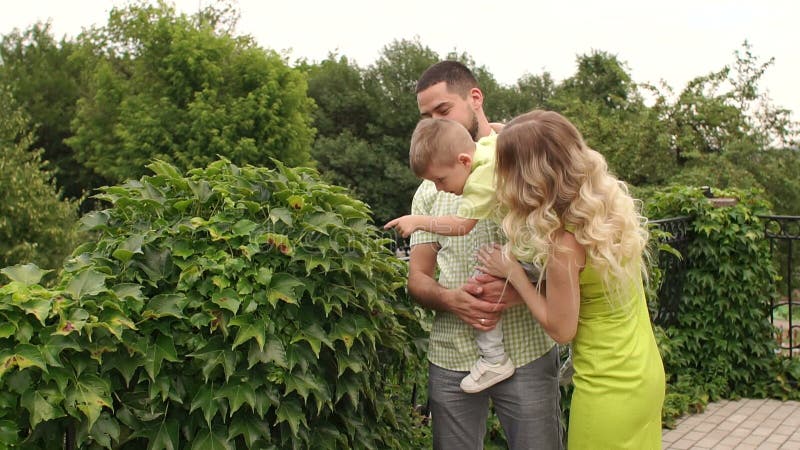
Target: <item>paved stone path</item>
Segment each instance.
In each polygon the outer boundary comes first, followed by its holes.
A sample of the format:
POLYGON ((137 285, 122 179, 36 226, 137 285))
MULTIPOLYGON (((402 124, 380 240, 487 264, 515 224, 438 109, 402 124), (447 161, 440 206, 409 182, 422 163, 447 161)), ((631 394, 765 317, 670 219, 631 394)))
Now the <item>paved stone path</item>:
POLYGON ((663 430, 663 450, 707 449, 721 450, 738 449, 757 449, 761 450, 778 449, 800 450, 800 402, 794 401, 782 402, 778 400, 744 399, 734 401, 726 400, 709 404, 703 413, 687 416, 678 420, 675 430, 663 430))

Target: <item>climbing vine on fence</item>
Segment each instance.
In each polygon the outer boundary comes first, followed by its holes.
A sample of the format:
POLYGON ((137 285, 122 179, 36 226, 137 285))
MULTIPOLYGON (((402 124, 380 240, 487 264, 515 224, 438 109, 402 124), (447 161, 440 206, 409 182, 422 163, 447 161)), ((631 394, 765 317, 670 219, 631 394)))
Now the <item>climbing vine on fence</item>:
POLYGON ((789 382, 800 378, 800 365, 776 355, 776 344, 769 318, 770 299, 775 292, 774 283, 778 275, 772 264, 768 242, 764 237, 764 226, 756 215, 768 213, 768 205, 755 190, 718 191, 715 195, 739 199, 733 206, 717 206, 697 188, 678 187, 653 193, 646 204, 648 218, 690 216, 693 238, 686 250, 687 268, 675 324, 657 332, 670 388, 665 405, 665 416, 678 415, 693 409, 701 409, 708 400, 746 396, 761 397, 798 398, 797 390, 792 389, 789 382))

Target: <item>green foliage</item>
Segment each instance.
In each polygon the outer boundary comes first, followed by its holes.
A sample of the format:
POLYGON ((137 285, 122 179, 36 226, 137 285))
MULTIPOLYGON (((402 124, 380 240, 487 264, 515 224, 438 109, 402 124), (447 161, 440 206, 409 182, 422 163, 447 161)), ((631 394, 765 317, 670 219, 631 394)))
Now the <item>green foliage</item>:
POLYGON ((675 324, 658 332, 659 344, 668 377, 668 393, 664 411, 665 423, 669 425, 676 415, 701 409, 707 401, 741 396, 758 397, 798 398, 798 393, 787 386, 799 364, 783 361, 776 353, 777 348, 769 318, 770 299, 775 293, 776 270, 772 263, 768 240, 764 236, 763 222, 756 215, 768 213, 768 205, 758 190, 714 190, 717 197, 734 197, 740 200, 733 206, 717 207, 697 189, 675 187, 654 193, 646 202, 648 218, 690 216, 693 238, 684 257, 688 266, 675 324))
POLYGON ((397 145, 397 141, 387 138, 375 144, 355 137, 346 130, 334 138, 319 138, 314 147, 314 157, 318 161, 320 170, 326 170, 325 175, 326 179, 337 185, 349 187, 358 198, 370 205, 374 205, 371 209, 377 223, 384 223, 397 215, 398 212, 407 213, 408 193, 416 189, 420 182, 408 169, 408 165, 391 156, 392 148, 397 145))
POLYGON ((277 53, 257 47, 249 37, 234 37, 223 25, 224 14, 210 6, 191 17, 176 14, 173 8, 160 1, 156 6, 134 4, 125 9, 112 9, 107 26, 83 35, 84 49, 102 56, 93 70, 87 94, 80 99, 72 127, 74 135, 66 141, 75 151, 80 162, 113 182, 139 177, 152 157, 162 159, 184 168, 203 167, 219 155, 241 164, 263 164, 275 158, 291 166, 309 164, 314 131, 310 124, 311 101, 306 94, 306 81, 300 71, 289 67, 277 53))
POLYGON ((77 57, 77 44, 63 39, 58 42, 53 38, 50 23, 38 23, 23 31, 14 31, 2 37, 0 44, 0 84, 7 86, 23 110, 31 119, 27 130, 33 137, 32 147, 43 149, 43 158, 49 170, 54 174, 58 184, 68 198, 79 198, 83 196, 85 187, 92 183, 93 174, 78 164, 71 149, 64 143, 64 139, 71 136, 70 123, 75 114, 76 104, 84 83, 82 74, 91 65, 77 57))
POLYGON ((77 207, 74 202, 62 199, 59 191, 52 180, 52 172, 46 170, 41 158, 41 150, 33 150, 33 137, 28 131, 28 122, 21 110, 17 108, 10 92, 0 87, 0 191, 3 197, 0 207, 0 266, 34 262, 42 267, 53 268, 60 266, 73 247, 76 239, 75 226, 77 219, 77 207))
POLYGON ((302 65, 309 78, 309 94, 320 108, 314 113, 320 134, 312 149, 312 154, 324 176, 330 181, 350 188, 359 199, 369 204, 377 222, 382 223, 409 211, 410 200, 419 182, 408 168, 408 141, 419 116, 414 92, 417 78, 428 66, 438 60, 437 55, 416 40, 412 41, 400 40, 386 46, 381 57, 368 69, 360 69, 348 60, 333 55, 318 65, 302 65))
POLYGON ((13 266, 2 271, 11 281, 0 289, 0 393, 0 424, 20 432, 3 434, 6 443, 26 448, 55 448, 51 440, 73 429, 79 448, 141 449, 146 448, 417 448, 426 434, 413 425, 407 398, 399 398, 405 370, 419 370, 424 346, 419 320, 405 293, 405 264, 394 257, 369 220, 369 209, 337 188, 323 183, 312 169, 290 169, 275 160, 276 169, 240 167, 222 159, 183 175, 173 166, 159 160, 148 166, 155 174, 102 190, 98 197, 114 206, 85 215, 80 222, 96 236, 74 251, 53 290, 38 285, 42 272, 34 266, 13 266))

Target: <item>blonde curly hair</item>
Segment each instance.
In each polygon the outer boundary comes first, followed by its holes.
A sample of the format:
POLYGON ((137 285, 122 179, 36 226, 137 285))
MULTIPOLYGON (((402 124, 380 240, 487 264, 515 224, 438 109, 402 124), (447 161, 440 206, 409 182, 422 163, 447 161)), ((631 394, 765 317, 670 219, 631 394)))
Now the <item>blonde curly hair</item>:
POLYGON ((512 119, 498 136, 496 170, 497 196, 504 214, 502 226, 509 240, 509 250, 518 259, 531 262, 540 268, 546 267, 547 257, 553 250, 556 233, 563 228, 573 233, 578 243, 585 248, 587 258, 600 275, 607 289, 611 286, 621 287, 620 281, 630 279, 640 270, 644 270, 643 257, 649 236, 645 219, 640 213, 640 204, 631 197, 625 184, 610 173, 606 161, 601 154, 587 146, 577 128, 563 116, 553 111, 535 110, 512 119))

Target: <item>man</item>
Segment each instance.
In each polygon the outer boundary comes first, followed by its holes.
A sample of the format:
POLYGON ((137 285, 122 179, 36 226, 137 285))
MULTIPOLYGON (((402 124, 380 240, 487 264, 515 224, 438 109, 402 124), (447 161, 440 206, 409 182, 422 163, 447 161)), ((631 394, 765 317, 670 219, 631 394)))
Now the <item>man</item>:
MULTIPOLYGON (((558 351, 554 343, 539 326, 515 292, 502 281, 483 276, 470 280, 475 264, 474 254, 478 247, 502 239, 500 231, 491 221, 483 220, 465 237, 448 237, 422 232, 412 233, 408 285, 410 293, 419 304, 436 312, 430 336, 428 388, 432 418, 434 449, 482 449, 490 398, 503 427, 511 449, 562 449, 558 380, 558 351), (515 375, 479 393, 469 394, 461 390, 460 384, 478 356, 473 330, 487 331, 492 329, 503 314, 504 344, 516 366, 515 375), (438 283, 434 277, 437 265, 439 269, 438 283)), ((444 61, 432 65, 421 75, 416 87, 418 107, 422 117, 446 118, 459 122, 469 131, 474 140, 493 139, 494 131, 483 110, 483 95, 471 71, 462 64, 454 61, 444 61)), ((434 183, 425 180, 414 195, 411 214, 432 215, 455 215, 459 197, 436 190, 434 183)))

